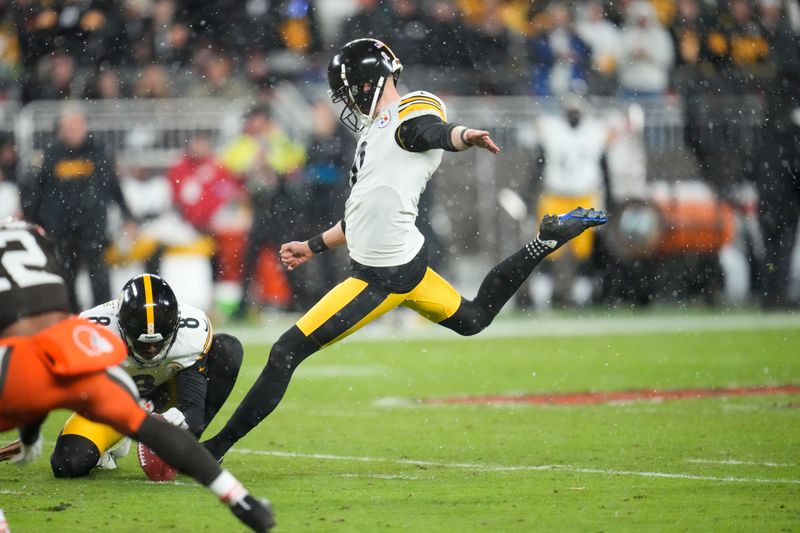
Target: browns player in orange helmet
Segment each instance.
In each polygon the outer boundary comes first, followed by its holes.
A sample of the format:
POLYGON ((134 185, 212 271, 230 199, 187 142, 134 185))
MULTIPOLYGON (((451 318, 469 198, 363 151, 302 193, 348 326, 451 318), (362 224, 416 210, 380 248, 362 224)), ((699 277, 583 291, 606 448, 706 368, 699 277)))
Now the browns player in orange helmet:
POLYGON ((136 386, 128 375, 117 366, 128 354, 123 341, 113 333, 86 320, 70 314, 66 288, 52 244, 38 227, 22 222, 2 222, 0 226, 0 325, 0 432, 18 428, 20 439, 0 450, 0 459, 8 459, 19 464, 29 463, 41 455, 42 443, 40 428, 49 412, 58 408, 71 409, 91 420, 110 425, 118 431, 146 444, 168 463, 210 489, 243 522, 255 531, 267 531, 275 525, 269 502, 255 498, 227 471, 222 469, 212 457, 188 432, 147 414, 139 405, 136 386))

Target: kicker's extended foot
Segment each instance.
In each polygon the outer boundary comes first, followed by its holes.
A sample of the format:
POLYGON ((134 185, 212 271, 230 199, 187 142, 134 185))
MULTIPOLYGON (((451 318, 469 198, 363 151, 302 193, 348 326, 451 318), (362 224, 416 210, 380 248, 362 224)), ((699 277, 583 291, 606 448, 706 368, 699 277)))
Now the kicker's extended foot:
POLYGON ((591 208, 587 209, 579 207, 569 212, 561 215, 545 215, 540 226, 538 240, 551 249, 557 249, 570 240, 576 237, 589 228, 604 224, 608 221, 605 212, 591 208))

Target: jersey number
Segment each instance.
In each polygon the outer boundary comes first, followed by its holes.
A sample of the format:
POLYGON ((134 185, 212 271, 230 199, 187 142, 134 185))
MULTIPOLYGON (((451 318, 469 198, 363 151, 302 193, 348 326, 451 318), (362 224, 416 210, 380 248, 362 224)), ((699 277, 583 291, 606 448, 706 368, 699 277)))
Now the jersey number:
POLYGON ((7 231, 0 233, 0 249, 1 263, 9 277, 0 276, 0 293, 12 289, 12 280, 20 289, 38 285, 51 284, 63 284, 63 279, 55 274, 38 270, 32 268, 44 268, 47 263, 47 257, 41 249, 34 236, 26 231, 21 230, 17 231, 7 231), (19 242, 23 249, 10 251, 6 248, 10 242, 19 242))
POLYGON ((356 183, 358 175, 364 163, 367 143, 365 140, 360 145, 356 154, 350 173, 350 185, 351 187, 356 183))
POLYGON ((137 375, 132 378, 136 385, 138 389, 140 394, 145 394, 149 392, 154 388, 155 384, 155 378, 150 375, 137 375))

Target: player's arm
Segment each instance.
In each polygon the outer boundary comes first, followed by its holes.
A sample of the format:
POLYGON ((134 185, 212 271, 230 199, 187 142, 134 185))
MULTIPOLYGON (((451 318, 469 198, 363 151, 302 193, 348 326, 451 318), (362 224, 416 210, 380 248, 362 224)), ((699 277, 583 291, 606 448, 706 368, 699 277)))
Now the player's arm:
POLYGON ((314 255, 329 249, 341 246, 346 244, 345 229, 345 224, 342 219, 329 229, 322 233, 306 241, 301 242, 295 241, 283 244, 280 250, 280 258, 282 262, 289 270, 293 270, 309 260, 314 255))
POLYGON ((208 384, 206 372, 206 357, 205 355, 193 365, 179 372, 176 379, 177 391, 177 406, 171 414, 167 415, 172 409, 164 413, 165 418, 182 428, 180 417, 182 416, 185 427, 195 435, 200 435, 205 428, 204 423, 204 411, 208 384), (169 417, 175 417, 174 421, 169 417))
POLYGON ((422 152, 433 149, 441 149, 452 152, 465 150, 472 146, 476 146, 486 149, 495 154, 500 151, 486 131, 473 129, 454 123, 447 123, 446 106, 442 100, 433 94, 423 91, 418 91, 407 95, 401 99, 398 108, 398 115, 400 123, 395 130, 395 140, 399 147, 410 152, 422 152))
POLYGON ((395 138, 398 145, 405 150, 412 152, 422 152, 433 149, 441 149, 453 152, 462 151, 474 146, 483 148, 495 154, 499 153, 499 149, 486 131, 469 128, 455 123, 446 123, 438 115, 423 115, 405 121, 396 129, 395 138))

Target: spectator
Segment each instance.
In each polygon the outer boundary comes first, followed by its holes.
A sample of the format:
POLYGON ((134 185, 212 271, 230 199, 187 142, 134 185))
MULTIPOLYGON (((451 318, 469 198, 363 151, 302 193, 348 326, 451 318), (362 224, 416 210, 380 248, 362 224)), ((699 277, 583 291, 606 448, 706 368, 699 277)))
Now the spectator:
POLYGON ((750 0, 730 0, 728 11, 720 14, 719 21, 707 36, 707 44, 711 61, 716 65, 721 79, 730 81, 725 88, 726 92, 738 94, 747 94, 758 90, 763 79, 773 73, 773 66, 770 60, 770 49, 766 33, 753 14, 750 0))
POLYGON ((613 94, 616 83, 617 53, 619 49, 621 36, 619 31, 604 15, 602 3, 598 0, 592 0, 586 4, 576 25, 576 33, 581 40, 588 45, 591 51, 591 63, 592 75, 589 82, 589 89, 592 94, 613 94))
POLYGON ((9 133, 7 134, 0 134, 0 170, 4 177, 4 181, 18 183, 18 156, 15 141, 13 134, 9 133))
POLYGON ((697 0, 678 0, 676 16, 670 28, 676 62, 676 66, 673 76, 673 83, 680 94, 686 97, 697 96, 701 89, 698 85, 701 79, 712 77, 711 65, 705 61, 707 54, 704 49, 707 28, 700 16, 700 7, 697 0))
POLYGON ((20 63, 20 45, 15 23, 11 12, 6 5, 0 5, 0 80, 15 80, 19 73, 20 63))
POLYGON ((530 59, 532 63, 531 83, 533 95, 560 95, 572 91, 585 92, 590 53, 589 49, 573 29, 570 12, 565 4, 554 2, 548 8, 551 27, 548 31, 531 40, 528 45, 530 59))
POLYGON ((205 58, 201 66, 202 78, 198 80, 190 90, 190 97, 211 97, 224 98, 229 100, 246 99, 252 100, 254 95, 252 88, 247 85, 235 76, 233 70, 233 60, 230 55, 224 52, 218 51, 205 58))
POLYGON ((122 85, 119 75, 116 69, 107 65, 100 67, 93 77, 94 83, 89 86, 86 91, 86 97, 89 99, 114 99, 123 98, 127 95, 123 94, 122 85))
POLYGON ((187 151, 180 158, 168 171, 168 176, 172 185, 173 197, 177 208, 186 219, 198 230, 205 233, 214 234, 226 221, 226 210, 230 211, 244 199, 245 191, 242 183, 219 163, 214 154, 213 142, 210 134, 201 131, 194 134, 188 141, 187 151))
POLYGON ((72 309, 77 312, 80 308, 75 289, 75 281, 82 264, 89 272, 93 301, 90 305, 97 305, 110 299, 109 273, 104 254, 107 242, 106 233, 107 210, 110 205, 117 203, 126 221, 125 233, 134 234, 135 228, 132 215, 124 199, 116 173, 114 158, 109 150, 88 135, 86 115, 79 107, 67 106, 60 117, 56 141, 45 151, 43 163, 33 180, 24 188, 23 207, 26 218, 41 225, 57 244, 61 257, 72 309))
POLYGON ((476 94, 506 94, 514 89, 512 85, 508 83, 509 72, 502 72, 508 63, 509 53, 509 32, 500 15, 500 2, 496 0, 487 0, 480 4, 483 14, 472 27, 468 28, 465 38, 473 60, 478 79, 467 87, 478 85, 472 92, 476 94))
POLYGON ((389 15, 392 21, 391 28, 384 38, 378 38, 387 42, 397 57, 404 58, 446 55, 441 53, 448 48, 428 47, 429 41, 428 36, 432 29, 428 19, 424 14, 418 2, 411 0, 389 0, 389 15))
MULTIPOLYGON (((597 120, 587 116, 580 100, 575 97, 570 97, 565 100, 563 114, 554 116, 544 116, 537 122, 537 136, 543 153, 544 167, 542 172, 543 188, 539 200, 538 215, 565 213, 577 207, 602 205, 603 172, 601 162, 611 138, 608 128, 597 120)), ((594 236, 585 233, 547 257, 549 262, 557 262, 558 266, 551 269, 558 275, 554 281, 545 271, 534 278, 534 297, 539 305, 548 305, 552 300, 561 301, 569 294, 569 301, 580 306, 588 303, 592 293, 592 284, 588 277, 589 261, 594 246, 594 236)))
POLYGON ((279 32, 281 39, 281 44, 283 48, 300 56, 314 54, 322 49, 316 17, 315 0, 300 1, 294 0, 284 0, 280 2, 275 2, 276 7, 280 8, 279 21, 279 32))
POLYGON ((73 98, 78 98, 82 93, 75 78, 76 70, 74 58, 69 54, 63 51, 56 51, 51 56, 43 57, 38 63, 34 78, 30 79, 26 85, 23 97, 25 102, 36 100, 63 100, 73 98))
POLYGON ((162 65, 153 64, 145 67, 140 71, 139 78, 134 85, 133 96, 136 98, 148 99, 159 98, 167 98, 171 96, 171 92, 169 87, 170 81, 167 73, 162 65))
POLYGON ((626 22, 622 32, 622 39, 620 47, 619 72, 619 80, 624 96, 654 96, 663 95, 668 88, 670 70, 674 61, 673 44, 669 34, 657 20, 654 9, 648 2, 637 0, 628 7, 626 22))
MULTIPOLYGON (((374 38, 379 40, 387 38, 390 33, 393 24, 390 11, 382 0, 358 0, 360 5, 360 10, 356 15, 345 21, 342 30, 343 38, 341 43, 335 43, 339 46, 345 43, 358 38, 374 38)), ((391 48, 393 43, 388 43, 391 48)))
POLYGON ((427 49, 425 53, 420 55, 424 64, 429 66, 446 67, 470 67, 474 64, 468 47, 470 32, 466 31, 464 24, 452 1, 446 0, 437 0, 429 4, 427 15, 430 21, 430 26, 427 41, 427 49), (446 50, 448 53, 428 53, 434 50, 446 50))
MULTIPOLYGON (((271 113, 267 107, 259 106, 250 110, 246 115, 242 134, 222 150, 221 159, 227 169, 247 180, 251 196, 253 218, 248 237, 242 276, 242 298, 234 316, 245 317, 249 304, 249 289, 255 273, 261 251, 268 245, 279 246, 289 235, 290 223, 296 223, 295 199, 288 187, 287 181, 288 175, 298 172, 305 159, 305 150, 290 140, 277 123, 272 120, 271 113)), ((293 275, 290 279, 294 283, 294 292, 297 297, 302 289, 297 282, 298 278, 293 275)))

